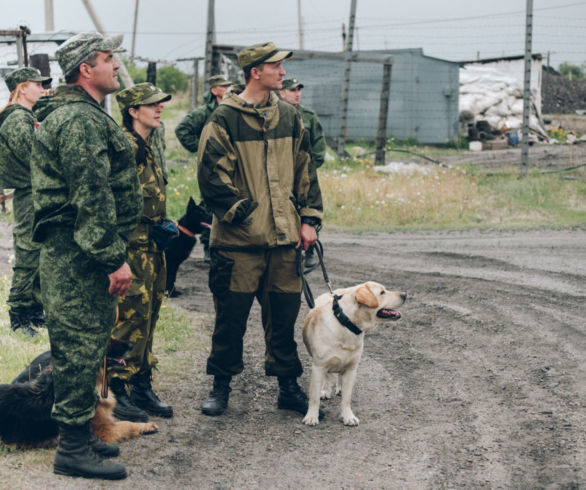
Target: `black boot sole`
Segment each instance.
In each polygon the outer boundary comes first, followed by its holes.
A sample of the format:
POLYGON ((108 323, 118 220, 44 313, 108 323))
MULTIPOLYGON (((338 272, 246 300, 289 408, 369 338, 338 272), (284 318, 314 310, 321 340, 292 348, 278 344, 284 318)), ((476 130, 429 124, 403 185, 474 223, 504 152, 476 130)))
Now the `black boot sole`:
POLYGON ((96 479, 113 480, 119 480, 124 479, 128 476, 126 470, 116 473, 103 474, 99 474, 85 473, 87 472, 73 470, 69 468, 62 468, 54 466, 53 469, 54 474, 59 475, 75 477, 79 477, 96 479))
POLYGON ((146 412, 144 415, 132 414, 122 411, 116 409, 119 407, 115 407, 113 411, 114 416, 120 420, 124 421, 137 422, 148 422, 148 415, 146 412))
POLYGON ((164 418, 171 418, 174 416, 174 412, 172 408, 170 410, 160 411, 148 409, 143 407, 138 407, 140 408, 149 414, 149 415, 164 418))
MULTIPOLYGON (((308 406, 293 405, 289 405, 286 403, 279 400, 277 405, 279 409, 293 411, 305 416, 308 410, 308 406)), ((320 407, 319 412, 319 420, 323 420, 325 417, 325 413, 320 407)))

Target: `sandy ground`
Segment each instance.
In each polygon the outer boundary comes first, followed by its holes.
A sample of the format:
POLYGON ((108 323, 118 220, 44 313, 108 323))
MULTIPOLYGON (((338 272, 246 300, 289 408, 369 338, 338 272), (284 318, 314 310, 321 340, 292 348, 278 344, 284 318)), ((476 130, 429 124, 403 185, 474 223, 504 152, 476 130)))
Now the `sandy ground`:
MULTIPOLYGON (((157 384, 165 400, 173 404, 177 415, 172 421, 158 420, 161 432, 123 444, 120 460, 128 466, 130 478, 118 483, 91 482, 52 475, 48 458, 19 477, 23 488, 98 488, 131 486, 135 488, 549 488, 578 489, 586 485, 586 231, 542 231, 522 232, 454 232, 354 235, 322 232, 328 271, 334 287, 345 287, 372 279, 408 293, 408 301, 401 309, 404 318, 368 335, 353 398, 353 410, 360 420, 359 427, 344 427, 338 419, 339 397, 323 403, 327 418, 317 427, 304 427, 298 414, 276 409, 276 380, 263 376, 263 347, 258 306, 253 307, 246 336, 244 373, 235 379, 227 413, 217 418, 204 417, 199 410, 211 384, 205 373, 206 348, 186 348, 174 354, 184 359, 182 373, 160 373, 157 384)), ((178 287, 184 294, 170 303, 186 310, 213 313, 213 303, 207 287, 207 269, 198 246, 179 272, 178 287)), ((307 309, 304 303, 297 325, 299 348, 305 370, 300 383, 308 388, 311 362, 298 335, 307 309)), ((315 295, 328 291, 317 270, 309 277, 315 295)), ((0 474, 11 479, 23 472, 16 464, 0 465, 0 474)), ((193 334, 207 347, 212 326, 208 325, 193 334)), ((9 251, 1 239, 0 253, 4 258, 9 251)))

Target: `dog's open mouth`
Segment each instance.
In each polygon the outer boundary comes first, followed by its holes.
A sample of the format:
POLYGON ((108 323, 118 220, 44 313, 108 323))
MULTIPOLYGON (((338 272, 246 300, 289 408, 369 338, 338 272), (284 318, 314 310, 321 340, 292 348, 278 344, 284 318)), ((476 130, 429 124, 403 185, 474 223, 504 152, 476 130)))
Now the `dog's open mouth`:
POLYGON ((377 313, 377 317, 387 319, 393 320, 397 320, 401 318, 401 314, 400 311, 391 309, 381 308, 383 309, 378 310, 377 313))

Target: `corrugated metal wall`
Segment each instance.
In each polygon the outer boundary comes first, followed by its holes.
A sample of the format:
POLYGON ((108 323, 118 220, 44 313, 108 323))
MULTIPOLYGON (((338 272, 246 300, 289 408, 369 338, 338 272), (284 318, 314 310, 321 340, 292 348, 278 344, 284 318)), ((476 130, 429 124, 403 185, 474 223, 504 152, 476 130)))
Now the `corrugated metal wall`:
MULTIPOLYGON (((421 49, 377 51, 372 53, 393 55, 390 103, 387 130, 387 136, 402 140, 414 138, 423 143, 441 143, 458 138, 458 82, 459 64, 424 56, 421 49)), ((302 104, 315 110, 318 114, 328 136, 337 136, 339 129, 339 109, 344 70, 344 61, 312 59, 297 59, 293 58, 284 64, 288 77, 298 77, 305 85, 302 94, 302 104)), ((350 91, 348 131, 348 138, 372 140, 376 137, 382 79, 382 64, 357 62, 352 64, 350 91)))

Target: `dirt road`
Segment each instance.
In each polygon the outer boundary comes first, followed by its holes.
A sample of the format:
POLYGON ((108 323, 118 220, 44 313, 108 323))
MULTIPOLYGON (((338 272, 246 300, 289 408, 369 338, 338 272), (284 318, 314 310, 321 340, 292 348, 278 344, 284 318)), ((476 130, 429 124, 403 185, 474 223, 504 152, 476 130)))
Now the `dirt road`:
MULTIPOLYGON (((211 382, 205 374, 206 349, 176 353, 187 358, 185 372, 172 376, 160 373, 165 398, 174 404, 177 416, 171 421, 160 421, 161 432, 124 445, 122 459, 132 473, 126 482, 109 485, 142 488, 560 488, 586 488, 586 230, 524 232, 449 232, 406 234, 322 234, 330 280, 336 288, 373 280, 408 293, 408 301, 401 309, 404 318, 368 336, 353 398, 354 411, 361 421, 358 427, 344 427, 338 420, 339 398, 323 403, 327 418, 317 427, 304 427, 300 416, 276 409, 276 381, 263 375, 263 349, 258 307, 254 307, 246 336, 244 373, 234 380, 229 408, 224 416, 209 419, 198 412, 211 382)), ((207 287, 206 267, 196 251, 180 271, 178 286, 184 294, 172 303, 185 309, 212 313, 213 307, 207 287)), ((305 372, 300 381, 308 388, 311 362, 298 336, 305 372)), ((47 481, 68 488, 79 487, 80 482, 45 474, 47 481)), ((309 279, 315 294, 327 291, 319 273, 314 271, 309 279)), ((198 333, 207 347, 211 326, 198 333)), ((298 324, 298 334, 307 309, 304 304, 298 324)), ((83 482, 84 486, 101 487, 105 484, 83 482)))

